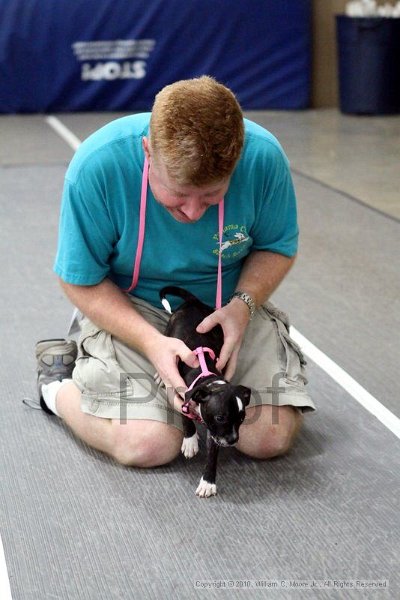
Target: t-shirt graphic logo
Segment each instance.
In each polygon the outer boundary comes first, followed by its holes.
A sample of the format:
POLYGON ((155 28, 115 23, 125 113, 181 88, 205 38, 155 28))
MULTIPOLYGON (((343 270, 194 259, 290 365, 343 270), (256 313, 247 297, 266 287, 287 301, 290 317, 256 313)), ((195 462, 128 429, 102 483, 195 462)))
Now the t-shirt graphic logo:
MULTIPOLYGON (((245 225, 230 224, 224 227, 222 244, 221 249, 224 259, 228 259, 235 258, 245 253, 250 239, 245 225)), ((214 255, 219 253, 219 241, 218 234, 214 234, 213 238, 216 242, 217 248, 213 250, 214 255)))
POLYGON ((232 246, 242 243, 248 240, 250 238, 244 234, 240 232, 234 234, 234 239, 227 240, 224 242, 222 244, 221 250, 223 251, 231 247, 232 246))

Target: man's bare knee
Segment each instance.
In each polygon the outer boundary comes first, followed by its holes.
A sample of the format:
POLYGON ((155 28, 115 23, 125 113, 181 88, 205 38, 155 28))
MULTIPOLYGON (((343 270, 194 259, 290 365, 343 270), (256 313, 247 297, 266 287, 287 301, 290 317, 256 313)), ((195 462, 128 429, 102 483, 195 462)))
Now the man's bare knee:
POLYGON ((291 448, 303 421, 302 414, 292 407, 286 407, 289 409, 279 424, 271 426, 260 446, 260 450, 261 458, 267 458, 265 459, 276 457, 286 454, 291 448))
POLYGON ((275 424, 275 419, 271 419, 272 411, 275 407, 265 407, 258 420, 250 426, 246 432, 245 423, 239 439, 238 449, 244 453, 254 458, 263 459, 268 459, 280 456, 286 454, 291 448, 299 430, 303 419, 302 415, 294 407, 279 407, 279 417, 275 424))
POLYGON ((176 428, 170 425, 154 421, 140 420, 135 420, 122 424, 118 422, 113 422, 113 457, 119 463, 125 466, 148 468, 164 465, 174 460, 179 453, 182 442, 183 434, 176 428))

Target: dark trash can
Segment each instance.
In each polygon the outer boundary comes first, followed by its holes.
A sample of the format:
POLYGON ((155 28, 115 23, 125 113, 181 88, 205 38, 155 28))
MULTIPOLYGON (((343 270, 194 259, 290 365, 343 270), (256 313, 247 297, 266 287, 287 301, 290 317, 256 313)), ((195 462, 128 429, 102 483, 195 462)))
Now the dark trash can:
POLYGON ((340 110, 344 113, 359 114, 391 114, 400 113, 400 18, 374 17, 367 18, 336 15, 336 22, 338 57, 340 110))

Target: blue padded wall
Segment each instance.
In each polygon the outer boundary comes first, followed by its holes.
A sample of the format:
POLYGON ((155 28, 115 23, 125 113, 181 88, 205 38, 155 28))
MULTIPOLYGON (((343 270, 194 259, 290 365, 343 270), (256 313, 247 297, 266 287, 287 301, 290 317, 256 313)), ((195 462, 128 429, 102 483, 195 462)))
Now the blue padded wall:
POLYGON ((311 0, 112 0, 0 0, 0 112, 30 112, 150 109, 155 95, 163 86, 176 80, 209 73, 233 89, 245 109, 300 109, 309 106, 311 59, 311 0))

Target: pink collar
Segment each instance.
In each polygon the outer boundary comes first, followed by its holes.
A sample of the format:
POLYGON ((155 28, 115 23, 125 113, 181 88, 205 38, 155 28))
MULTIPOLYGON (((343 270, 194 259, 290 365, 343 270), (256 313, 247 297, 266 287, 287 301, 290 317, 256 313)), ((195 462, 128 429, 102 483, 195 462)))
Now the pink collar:
MULTIPOLYGON (((215 354, 213 350, 207 347, 199 347, 194 350, 194 352, 198 357, 201 369, 201 373, 197 376, 190 386, 189 385, 188 391, 192 390, 193 388, 200 379, 212 375, 218 375, 210 371, 207 366, 204 354, 206 352, 211 356, 212 360, 215 360, 215 354)), ((190 400, 184 402, 182 407, 182 411, 188 418, 193 419, 200 422, 204 422, 201 417, 198 413, 191 412, 190 407, 190 400)))

